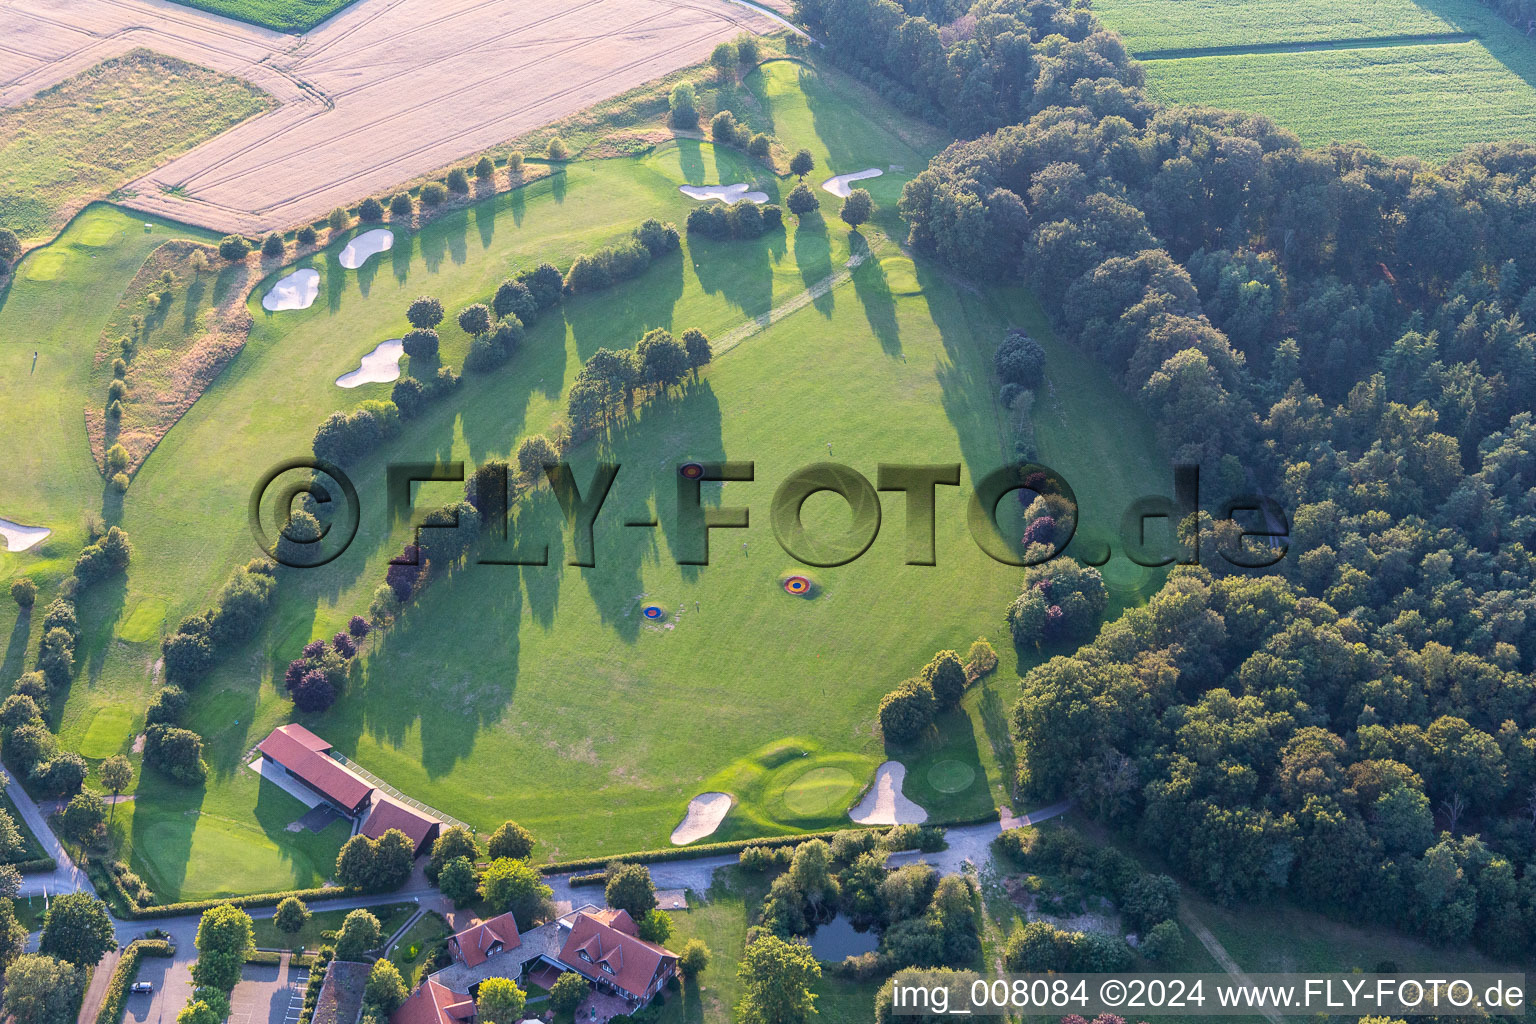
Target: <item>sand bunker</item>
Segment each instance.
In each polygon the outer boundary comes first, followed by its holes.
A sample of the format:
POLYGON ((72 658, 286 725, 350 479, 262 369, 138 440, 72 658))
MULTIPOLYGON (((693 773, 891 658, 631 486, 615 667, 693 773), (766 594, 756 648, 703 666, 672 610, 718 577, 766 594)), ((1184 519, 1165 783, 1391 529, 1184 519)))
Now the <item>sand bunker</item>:
POLYGON ((728 794, 720 792, 706 792, 694 797, 689 803, 687 813, 684 819, 671 835, 671 842, 675 845, 685 845, 710 835, 716 831, 733 804, 733 798, 728 794))
POLYGON ((394 241, 393 231, 386 229, 372 229, 355 237, 346 245, 338 256, 338 261, 344 269, 357 270, 372 256, 391 249, 394 241))
POLYGON ((903 765, 895 761, 887 761, 877 768, 874 782, 861 801, 849 813, 851 821, 865 825, 921 824, 927 820, 927 814, 921 807, 904 796, 902 789, 906 771, 903 765))
POLYGON ((263 308, 268 311, 297 310, 307 309, 318 297, 319 273, 313 269, 301 269, 279 280, 266 295, 262 301, 263 308))
POLYGON ((822 183, 821 187, 826 191, 836 196, 844 198, 849 197, 851 190, 851 183, 865 179, 881 176, 883 172, 875 167, 833 177, 822 183))
POLYGON ((336 384, 343 388, 354 388, 367 383, 380 383, 393 382, 400 377, 399 361, 404 354, 402 339, 389 339, 376 346, 372 351, 361 358, 359 368, 336 378, 336 384))
POLYGON ((47 528, 23 526, 5 519, 0 519, 0 535, 5 538, 7 551, 20 552, 32 548, 50 535, 51 530, 47 528))
POLYGON ((744 199, 757 204, 767 203, 769 196, 761 191, 749 191, 749 183, 737 183, 729 185, 697 186, 687 185, 680 186, 680 191, 694 199, 704 201, 718 198, 729 205, 744 199))

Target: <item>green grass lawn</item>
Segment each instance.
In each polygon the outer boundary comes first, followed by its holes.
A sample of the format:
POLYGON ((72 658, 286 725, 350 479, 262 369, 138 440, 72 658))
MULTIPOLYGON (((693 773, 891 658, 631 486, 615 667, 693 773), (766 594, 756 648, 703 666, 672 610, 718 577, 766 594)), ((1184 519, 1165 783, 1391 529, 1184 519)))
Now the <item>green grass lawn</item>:
MULTIPOLYGON (((481 462, 510 453, 523 435, 548 430, 582 361, 600 346, 631 346, 648 327, 701 328, 716 338, 800 295, 869 245, 878 250, 846 282, 747 338, 681 394, 646 407, 573 457, 582 481, 598 456, 623 466, 598 527, 597 569, 561 567, 569 551, 547 488, 519 508, 518 530, 551 544, 550 567, 466 567, 437 581, 362 660, 345 699, 308 723, 346 754, 409 794, 485 830, 512 816, 535 831, 541 857, 596 855, 665 845, 689 798, 737 772, 738 802, 718 838, 834 826, 887 752, 873 725, 878 698, 944 647, 963 651, 979 633, 997 637, 1020 574, 983 556, 965 527, 965 489, 941 489, 937 567, 906 566, 902 499, 887 495, 885 529, 863 558, 816 574, 822 587, 812 600, 785 595, 779 578, 798 565, 775 544, 767 513, 774 489, 793 470, 832 455, 873 478, 879 462, 961 462, 965 482, 1003 462, 1004 440, 989 366, 1007 326, 1048 330, 1022 290, 976 294, 899 255, 894 199, 943 140, 893 114, 841 75, 776 61, 745 81, 782 144, 816 155, 815 179, 877 165, 888 172, 868 183, 882 209, 860 237, 836 219, 837 199, 819 190, 823 214, 756 241, 691 242, 631 284, 569 302, 540 321, 509 365, 465 385, 351 473, 363 498, 361 532, 344 556, 319 571, 285 571, 268 628, 198 687, 190 725, 207 739, 208 784, 191 791, 149 771, 118 815, 124 857, 166 900, 312 885, 328 877, 345 830, 288 833, 303 808, 241 766, 254 743, 293 713, 279 689, 281 670, 309 638, 328 636, 366 605, 410 528, 385 517, 383 467, 388 460, 481 462), (710 567, 676 566, 674 462, 723 458, 755 460, 757 481, 707 487, 706 500, 751 507, 750 529, 714 532, 710 567), (673 612, 672 630, 642 628, 638 606, 653 600, 673 612), (765 746, 811 752, 802 765, 759 763, 765 746), (646 532, 617 525, 644 513, 662 524, 646 532)), ((696 176, 750 170, 743 156, 679 142, 642 157, 575 163, 556 176, 436 220, 357 272, 340 271, 329 251, 301 262, 321 271, 321 297, 309 311, 267 314, 251 296, 255 324, 245 349, 153 451, 122 503, 105 497, 79 422, 94 341, 156 239, 104 207, 84 217, 113 240, 85 254, 79 223, 28 261, 0 312, 0 393, 46 443, 0 466, 1 514, 60 531, 36 552, 0 564, 38 574, 47 589, 82 541, 82 508, 121 522, 136 546, 128 580, 94 589, 82 604, 82 672, 58 714, 62 742, 102 752, 130 742, 154 683, 159 631, 205 607, 232 569, 256 554, 245 520, 249 488, 275 459, 308 453, 313 429, 330 411, 389 393, 388 384, 343 391, 332 382, 382 339, 400 336, 409 299, 433 293, 452 311, 487 297, 509 272, 545 259, 559 263, 621 237, 647 216, 682 222, 692 204, 676 187, 696 176), (24 271, 58 253, 58 275, 43 282, 24 271), (50 352, 35 378, 27 375, 33 337, 50 352), (99 717, 106 707, 131 708, 131 718, 99 717), (59 282, 94 284, 84 297, 59 282)), ((1050 343, 1062 432, 1041 452, 1113 518, 1144 482, 1166 477, 1150 465, 1103 475, 1105 454, 1147 453, 1149 436, 1124 399, 1050 343)), ((999 642, 999 675, 968 700, 982 720, 947 722, 932 752, 913 752, 915 774, 948 786, 968 767, 974 777, 960 789, 918 791, 935 818, 990 807, 1010 771, 994 727, 1016 665, 1011 645, 999 642)), ((0 607, 19 667, 34 626, 0 607)), ((824 495, 806 504, 808 522, 835 526, 845 511, 824 495)), ((443 361, 459 367, 470 340, 452 326, 443 331, 443 361)), ((453 500, 458 484, 421 485, 418 505, 453 500)), ((762 169, 755 174, 773 195, 789 188, 762 169)))
MULTIPOLYGON (((52 235, 74 211, 180 153, 273 105, 270 97, 245 82, 143 49, 106 61, 14 107, 0 111, 0 166, 7 170, 0 184, 0 225, 14 230, 24 241, 52 235)), ((56 279, 64 264, 46 259, 35 262, 26 271, 35 279, 56 279)), ((109 244, 110 231, 85 236, 85 244, 109 244)))
MULTIPOLYGON (((257 948, 290 950, 301 945, 310 950, 315 950, 323 943, 322 932, 338 932, 350 910, 327 910, 312 913, 306 925, 297 933, 284 932, 275 927, 271 915, 253 921, 253 936, 257 948)), ((413 902, 401 902, 369 908, 379 920, 382 934, 386 938, 403 925, 419 907, 413 902)), ((436 915, 426 915, 430 919, 436 915)))
MULTIPOLYGON (((398 968, 410 987, 414 988, 425 971, 427 964, 432 960, 435 949, 453 933, 444 918, 435 912, 429 912, 421 917, 400 939, 389 952, 389 958, 398 968)), ((398 921, 394 927, 399 928, 398 921)))

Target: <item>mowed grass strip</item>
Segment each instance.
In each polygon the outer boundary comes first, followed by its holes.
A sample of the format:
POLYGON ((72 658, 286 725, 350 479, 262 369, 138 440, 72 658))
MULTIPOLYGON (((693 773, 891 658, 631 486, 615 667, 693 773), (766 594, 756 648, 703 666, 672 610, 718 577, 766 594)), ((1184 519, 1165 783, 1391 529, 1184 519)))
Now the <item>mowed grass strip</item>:
POLYGON ((1409 0, 1359 0, 1345 5, 1332 0, 1094 0, 1094 12, 1107 27, 1120 34, 1132 53, 1201 47, 1240 46, 1287 42, 1314 42, 1455 32, 1458 28, 1437 13, 1409 0))
MULTIPOLYGON (((274 101, 253 85, 177 59, 140 49, 106 61, 43 92, 21 105, 0 111, 0 224, 16 232, 25 241, 51 236, 78 208, 247 118, 269 109, 274 101)), ((45 274, 50 268, 41 263, 28 268, 32 275, 45 274)))
POLYGON ((1536 115, 1536 92, 1527 79, 1504 65, 1481 42, 1271 54, 1190 57, 1146 63, 1148 89, 1156 99, 1168 104, 1196 104, 1268 115, 1311 147, 1338 141, 1360 141, 1389 156, 1414 155, 1436 160, 1450 157, 1469 144, 1533 138, 1536 115))

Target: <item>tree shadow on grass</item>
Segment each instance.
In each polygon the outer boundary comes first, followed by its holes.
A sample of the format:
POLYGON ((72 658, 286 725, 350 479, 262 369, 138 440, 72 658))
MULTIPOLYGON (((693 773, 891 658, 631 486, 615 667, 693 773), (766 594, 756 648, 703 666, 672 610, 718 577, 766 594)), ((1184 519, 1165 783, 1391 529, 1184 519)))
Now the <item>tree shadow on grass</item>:
MULTIPOLYGON (((77 655, 77 671, 72 687, 82 682, 90 687, 99 677, 114 639, 115 627, 122 613, 126 598, 127 582, 125 575, 117 575, 94 584, 85 591, 78 604, 83 656, 77 655)), ((54 706, 62 710, 67 696, 62 694, 54 699, 54 706)))
POLYGON ((146 768, 137 788, 131 825, 128 831, 133 849, 132 866, 165 901, 179 901, 186 878, 192 846, 192 839, 206 794, 206 786, 185 787, 172 782, 157 770, 146 768))
POLYGON ((879 262, 869 248, 867 241, 855 230, 850 235, 850 251, 855 257, 863 255, 863 262, 851 272, 856 295, 864 310, 866 318, 887 356, 899 359, 903 357, 900 335, 895 312, 895 301, 879 262))
POLYGON ((688 245, 693 267, 702 288, 708 295, 721 294, 749 318, 759 317, 769 312, 772 306, 773 273, 772 268, 772 253, 775 247, 781 252, 785 240, 781 229, 755 239, 729 240, 716 240, 690 235, 688 245))
MULTIPOLYGON (((810 289, 833 273, 830 255, 830 241, 825 220, 819 211, 813 211, 799 219, 794 235, 793 253, 802 281, 810 289)), ((824 316, 830 317, 835 307, 834 288, 813 299, 812 306, 824 316)))
POLYGON ((704 160, 702 142, 694 139, 680 138, 675 141, 678 150, 681 173, 685 182, 691 185, 712 184, 706 181, 706 168, 704 160))
POLYGON ((32 610, 27 608, 19 613, 11 631, 3 661, 0 661, 0 678, 8 682, 16 680, 24 671, 25 657, 29 642, 32 610))
POLYGON ((398 283, 403 284, 409 279, 411 262, 416 246, 416 235, 407 231, 406 226, 395 228, 398 238, 389 251, 392 273, 398 283))
POLYGON ((1017 756, 1011 733, 1011 723, 1008 709, 991 684, 992 680, 982 685, 978 708, 986 735, 1005 777, 1005 784, 1011 800, 1015 799, 1015 787, 1017 756))
POLYGON ((495 222, 498 209, 498 204, 493 197, 485 201, 477 203, 472 209, 470 214, 476 226, 483 249, 491 246, 495 232, 495 222))
POLYGON ((584 361, 600 348, 621 349, 634 347, 647 331, 654 328, 664 328, 680 334, 673 324, 673 309, 684 293, 683 257, 675 252, 654 261, 644 273, 637 278, 617 283, 608 289, 569 300, 564 306, 565 318, 576 344, 578 357, 584 361))

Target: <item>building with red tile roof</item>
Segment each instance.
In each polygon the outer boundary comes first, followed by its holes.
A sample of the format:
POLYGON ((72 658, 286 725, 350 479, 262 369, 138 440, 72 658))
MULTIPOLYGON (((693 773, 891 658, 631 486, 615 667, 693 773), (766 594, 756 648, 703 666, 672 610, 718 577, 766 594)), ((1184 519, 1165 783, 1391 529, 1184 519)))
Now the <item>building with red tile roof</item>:
POLYGON ((676 972, 677 955, 664 948, 639 938, 636 925, 623 909, 591 912, 578 912, 570 919, 570 929, 559 955, 560 963, 594 983, 600 991, 611 991, 641 1004, 647 1003, 676 972))
POLYGON ((449 941, 450 952, 465 965, 471 968, 477 967, 498 953, 516 948, 522 943, 513 913, 506 913, 497 917, 482 921, 452 936, 449 941))
POLYGON ((475 1015, 475 1003, 468 993, 455 992, 429 978, 407 998, 391 1017, 392 1024, 451 1024, 472 1019, 475 1015))
POLYGON ((362 834, 374 839, 380 839, 388 829, 396 829, 403 833, 412 841, 415 854, 419 856, 438 836, 441 824, 438 820, 420 812, 382 793, 376 792, 367 816, 360 829, 362 834))
POLYGON ((329 754, 332 745, 296 723, 277 727, 256 747, 262 758, 278 766, 309 790, 317 794, 348 817, 356 817, 369 803, 375 792, 375 787, 347 769, 329 754))

